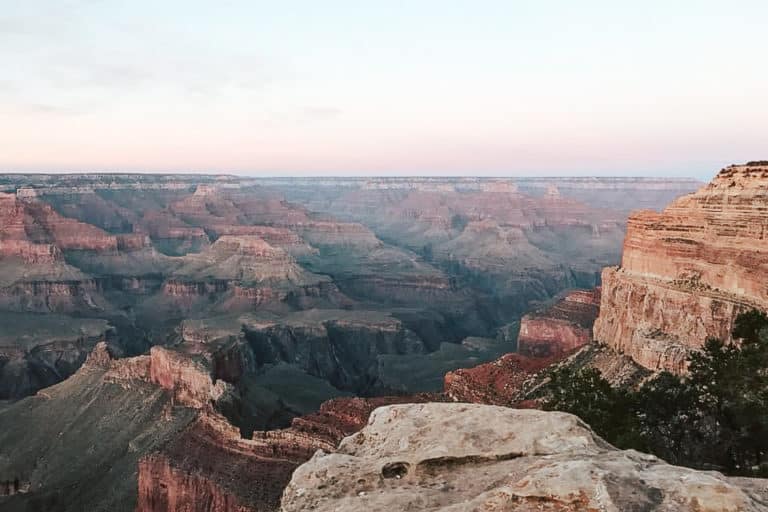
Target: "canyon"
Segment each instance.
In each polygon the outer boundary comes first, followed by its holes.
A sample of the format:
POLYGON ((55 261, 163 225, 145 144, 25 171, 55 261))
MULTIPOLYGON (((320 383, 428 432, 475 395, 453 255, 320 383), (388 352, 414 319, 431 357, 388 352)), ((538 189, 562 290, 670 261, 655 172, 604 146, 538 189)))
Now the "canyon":
POLYGON ((238 391, 220 379, 213 379, 204 362, 190 354, 153 346, 150 354, 116 359, 105 342, 98 342, 80 369, 71 377, 0 411, 0 442, 4 448, 0 464, 0 482, 19 482, 19 492, 0 494, 3 510, 101 510, 124 511, 211 510, 227 512, 277 509, 280 497, 294 470, 320 449, 332 451, 342 438, 362 428, 371 412, 381 405, 442 399, 436 395, 369 398, 338 398, 324 403, 317 411, 294 419, 286 428, 250 432, 247 437, 222 414, 238 391))
MULTIPOLYGON (((9 325, 0 335, 0 444, 10 447, 0 458, 1 505, 9 510, 52 510, 229 511, 278 510, 298 510, 310 501, 317 507, 354 506, 370 497, 373 506, 410 500, 475 499, 473 482, 459 482, 463 473, 497 460, 478 453, 440 453, 421 465, 418 452, 399 453, 384 472, 407 484, 413 476, 429 488, 446 484, 450 489, 416 498, 385 484, 350 484, 349 497, 318 498, 325 484, 313 476, 316 463, 334 473, 338 443, 396 410, 394 428, 406 428, 411 414, 422 414, 437 430, 440 416, 455 414, 467 436, 495 438, 456 410, 428 402, 463 402, 537 409, 551 367, 596 368, 613 384, 633 387, 659 369, 683 372, 685 356, 709 335, 727 337, 733 317, 745 308, 764 305, 764 290, 747 277, 764 271, 760 201, 766 200, 759 181, 768 176, 765 166, 727 167, 705 188, 693 181, 652 179, 276 178, 251 179, 226 176, 78 175, 55 177, 14 175, 0 178, 0 206, 6 214, 0 228, 0 318, 9 325), (459 480, 444 483, 434 472, 455 471, 459 480), (82 459, 72 471, 67 466, 76 453, 82 459), (634 208, 655 208, 630 215, 634 208)), ((542 454, 521 450, 510 504, 552 508, 597 506, 581 496, 608 485, 613 505, 621 507, 623 493, 646 497, 659 511, 677 499, 701 500, 700 488, 663 486, 658 475, 673 474, 729 489, 747 507, 765 503, 752 484, 700 474, 608 448, 598 439, 584 451, 547 453, 598 472, 614 468, 630 482, 642 479, 659 485, 562 480, 521 495, 525 474, 534 477, 542 454)), ((575 422, 543 416, 509 417, 526 429, 540 420, 556 430, 546 438, 570 438, 555 425, 575 422)))
MULTIPOLYGON (((13 315, 23 325, 54 314, 89 333, 88 322, 105 322, 103 336, 115 353, 128 356, 144 353, 153 345, 173 345, 183 340, 183 325, 195 321, 201 324, 231 323, 227 335, 249 339, 250 350, 267 358, 236 371, 261 374, 278 365, 291 366, 294 376, 325 379, 330 393, 383 394, 390 392, 439 391, 445 371, 490 360, 514 349, 520 317, 569 288, 595 286, 601 267, 618 262, 626 213, 617 204, 662 207, 666 197, 696 188, 693 180, 624 179, 344 178, 250 178, 197 175, 12 175, 0 176, 0 314, 13 315), (322 317, 338 317, 341 310, 357 311, 357 325, 387 314, 407 336, 393 345, 371 341, 364 360, 350 348, 341 351, 352 359, 328 365, 321 353, 299 354, 311 347, 299 338, 324 329, 338 340, 353 327, 328 324, 322 317), (270 326, 268 335, 255 328, 246 333, 235 319, 249 313, 270 326), (315 327, 291 326, 292 320, 305 312, 318 318, 315 327), (417 375, 409 384, 399 377, 417 375), (298 341, 299 351, 286 347, 298 341)), ((22 340, 4 339, 3 368, 25 383, 3 393, 0 398, 17 399, 73 374, 96 339, 84 334, 57 363, 44 358, 32 364, 17 363, 30 358, 22 340)), ((55 336, 40 332, 36 345, 65 347, 55 336)), ((369 336, 388 336, 376 319, 369 336)), ((323 334, 315 344, 328 345, 330 337, 323 334)))
POLYGON ((727 343, 738 343, 731 335, 737 315, 755 308, 764 312, 768 307, 765 288, 758 277, 766 272, 765 240, 768 167, 763 161, 726 167, 708 184, 696 191, 678 198, 660 212, 641 210, 630 215, 623 247, 621 266, 604 268, 600 286, 590 290, 574 291, 549 305, 522 316, 516 353, 505 354, 497 360, 474 367, 454 370, 446 374, 444 388, 447 396, 456 401, 529 407, 536 406, 549 368, 596 368, 612 385, 635 386, 654 372, 665 371, 684 375, 690 354, 703 346, 707 339, 714 338, 727 343))

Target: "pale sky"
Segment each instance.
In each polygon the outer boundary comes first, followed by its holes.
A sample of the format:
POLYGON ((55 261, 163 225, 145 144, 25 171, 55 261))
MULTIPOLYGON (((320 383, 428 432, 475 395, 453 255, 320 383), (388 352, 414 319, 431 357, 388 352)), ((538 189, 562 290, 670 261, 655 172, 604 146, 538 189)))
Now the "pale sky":
POLYGON ((72 171, 221 172, 257 175, 390 175, 656 175, 709 177, 725 164, 768 158, 768 0, 649 0, 633 2, 618 0, 408 0, 204 1, 177 0, 0 0, 0 171, 72 171))

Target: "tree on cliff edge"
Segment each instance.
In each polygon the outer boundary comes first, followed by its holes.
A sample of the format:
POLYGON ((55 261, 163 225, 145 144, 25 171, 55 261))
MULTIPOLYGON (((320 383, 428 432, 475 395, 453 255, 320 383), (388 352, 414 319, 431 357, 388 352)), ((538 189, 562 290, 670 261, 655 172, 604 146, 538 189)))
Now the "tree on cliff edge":
POLYGON ((718 340, 707 340, 702 351, 690 355, 689 375, 681 378, 664 371, 644 384, 636 391, 614 388, 594 369, 573 370, 565 368, 552 371, 549 387, 550 395, 544 408, 569 412, 581 417, 608 441, 621 448, 633 448, 653 453, 670 462, 700 468, 716 467, 731 474, 766 474, 768 447, 768 316, 763 312, 752 311, 738 316, 733 333, 734 337, 741 340, 739 345, 727 345, 718 340))

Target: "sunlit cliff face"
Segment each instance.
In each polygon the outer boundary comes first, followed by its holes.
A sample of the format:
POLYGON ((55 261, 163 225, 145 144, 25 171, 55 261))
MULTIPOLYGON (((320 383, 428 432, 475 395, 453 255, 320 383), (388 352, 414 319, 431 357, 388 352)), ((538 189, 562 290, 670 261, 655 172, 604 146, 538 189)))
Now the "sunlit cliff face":
POLYGON ((765 237, 768 167, 764 162, 724 168, 712 182, 695 193, 683 196, 672 203, 661 213, 642 211, 632 215, 629 220, 621 267, 604 270, 601 313, 595 325, 595 339, 623 351, 648 368, 684 372, 686 355, 690 349, 700 347, 708 337, 730 341, 734 320, 739 313, 752 308, 768 309, 768 296, 761 278, 768 267, 768 250, 765 237))

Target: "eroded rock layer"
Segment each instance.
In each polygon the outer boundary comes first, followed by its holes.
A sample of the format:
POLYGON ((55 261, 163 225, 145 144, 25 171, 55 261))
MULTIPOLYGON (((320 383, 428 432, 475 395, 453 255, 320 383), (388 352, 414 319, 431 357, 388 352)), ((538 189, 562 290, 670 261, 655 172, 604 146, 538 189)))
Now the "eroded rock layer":
POLYGON ((518 338, 518 351, 523 355, 534 357, 558 356, 572 351, 592 341, 592 328, 599 311, 600 287, 592 290, 578 290, 569 293, 549 307, 523 316, 520 325, 520 332, 518 338))
POLYGON ((97 512, 134 512, 137 502, 137 467, 141 456, 152 452, 173 438, 194 419, 196 413, 188 408, 175 406, 171 393, 146 381, 146 355, 135 359, 112 360, 104 344, 99 344, 84 365, 71 377, 7 407, 0 412, 0 482, 19 482, 18 491, 7 497, 0 491, 0 508, 5 512, 47 511, 78 512, 86 510, 97 512))
POLYGON ((639 363, 651 369, 665 369, 680 373, 685 371, 685 359, 689 351, 701 347, 708 336, 729 341, 734 319, 741 312, 751 308, 768 309, 768 291, 762 278, 768 271, 768 165, 743 165, 724 168, 711 183, 694 193, 681 197, 660 213, 644 211, 633 214, 629 219, 621 267, 604 269, 600 315, 595 324, 594 335, 597 340, 629 355, 639 363))
POLYGON ((523 399, 522 391, 527 380, 537 373, 554 364, 558 360, 552 357, 546 358, 532 358, 518 354, 510 353, 492 362, 465 369, 459 369, 446 374, 444 382, 444 391, 449 398, 458 402, 463 402, 509 406, 519 404, 523 399))
POLYGON ((317 413, 295 419, 291 427, 274 431, 256 431, 250 439, 241 438, 238 431, 219 416, 208 413, 202 415, 176 438, 158 451, 143 458, 138 467, 138 512, 183 512, 204 509, 214 512, 252 512, 278 510, 280 497, 294 470, 319 450, 332 451, 344 437, 356 432, 365 425, 370 414, 376 407, 398 403, 425 401, 429 396, 408 397, 384 397, 373 399, 348 398, 329 401, 317 413))

